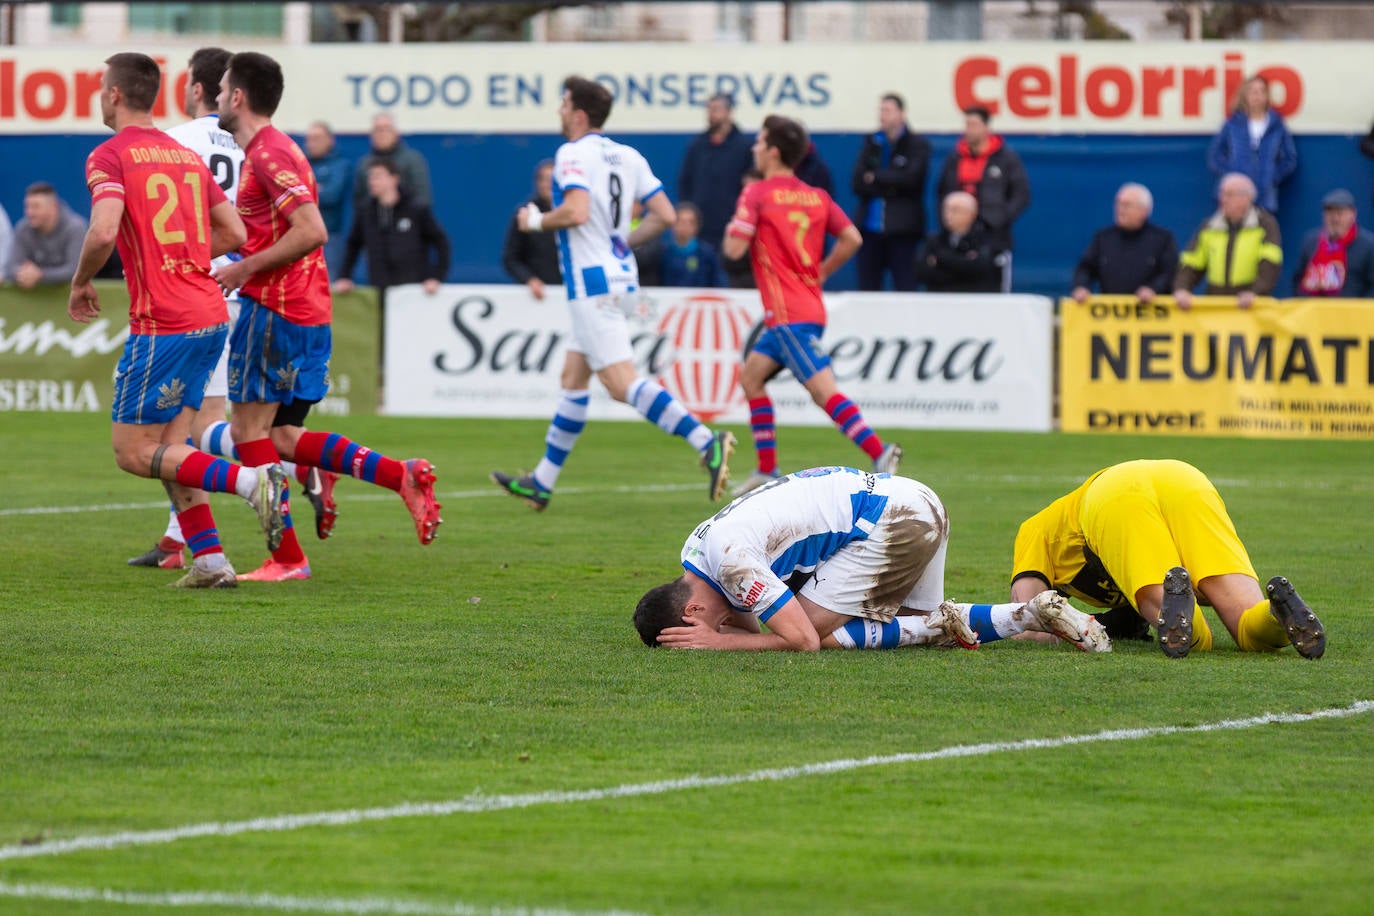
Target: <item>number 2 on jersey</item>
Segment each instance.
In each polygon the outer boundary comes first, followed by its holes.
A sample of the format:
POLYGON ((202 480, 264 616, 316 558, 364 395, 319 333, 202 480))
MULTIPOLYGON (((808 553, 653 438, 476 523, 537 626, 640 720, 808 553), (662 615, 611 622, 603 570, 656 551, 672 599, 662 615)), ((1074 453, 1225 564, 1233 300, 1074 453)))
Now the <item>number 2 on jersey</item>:
POLYGON ((227 193, 235 186, 235 168, 233 159, 221 153, 212 153, 207 161, 207 165, 211 172, 212 176, 221 189, 227 193))
MULTIPOLYGON (((155 239, 162 244, 175 244, 185 242, 186 233, 179 229, 169 229, 168 224, 171 217, 177 210, 180 202, 178 185, 171 176, 163 173, 150 174, 146 183, 146 194, 150 200, 166 199, 151 220, 155 239)), ((205 229, 204 196, 200 172, 188 171, 183 176, 181 181, 191 187, 191 198, 194 204, 197 241, 202 244, 206 242, 205 229)))
POLYGON ((809 215, 803 211, 794 210, 787 213, 788 222, 796 223, 796 241, 801 262, 805 266, 810 266, 812 262, 811 258, 805 247, 805 238, 811 224, 809 215))

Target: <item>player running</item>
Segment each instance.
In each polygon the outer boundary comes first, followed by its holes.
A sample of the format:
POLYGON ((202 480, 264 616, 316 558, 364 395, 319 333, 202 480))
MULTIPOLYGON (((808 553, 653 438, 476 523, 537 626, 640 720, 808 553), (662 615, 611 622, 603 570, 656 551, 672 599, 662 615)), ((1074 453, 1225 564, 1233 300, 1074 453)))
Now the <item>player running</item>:
POLYGON ((949 532, 948 516, 936 493, 915 480, 841 467, 803 470, 769 482, 736 499, 693 531, 682 548, 683 577, 646 592, 633 615, 636 627, 646 645, 686 648, 809 651, 821 648, 885 649, 917 645, 962 645, 969 648, 1031 630, 1054 633, 1085 651, 1110 651, 1110 642, 1100 625, 1049 590, 1027 601, 1001 605, 969 605, 943 601, 943 579, 949 532), (799 574, 810 577, 794 591, 786 581, 799 574))
POLYGON ((610 92, 598 83, 576 76, 565 79, 559 113, 565 142, 557 151, 554 170, 554 210, 543 214, 532 203, 516 213, 522 232, 556 231, 571 318, 571 338, 561 375, 562 396, 547 432, 545 454, 531 474, 515 475, 493 471, 492 481, 540 511, 547 507, 562 469, 587 421, 590 381, 593 371, 613 399, 629 404, 664 431, 685 438, 699 454, 709 477, 708 492, 712 501, 720 499, 728 479, 728 462, 736 440, 731 432, 714 432, 696 419, 658 383, 635 374, 626 311, 633 306, 639 271, 631 248, 675 223, 676 211, 642 155, 631 147, 610 140, 600 132, 613 106, 610 92), (643 203, 647 216, 632 233, 630 226, 633 203, 643 203))
POLYGON ((117 132, 89 155, 85 171, 92 198, 91 218, 72 285, 67 309, 73 320, 85 323, 99 313, 98 294, 91 281, 117 244, 124 265, 130 300, 130 333, 116 371, 112 410, 114 452, 119 466, 127 472, 164 481, 193 557, 192 568, 173 585, 180 587, 233 587, 237 579, 223 552, 205 491, 238 493, 255 507, 271 550, 276 548, 284 535, 284 476, 280 468, 244 468, 186 445, 187 436, 227 334, 228 313, 221 291, 209 274, 210 258, 237 248, 245 239, 245 226, 199 158, 152 125, 151 110, 162 85, 158 63, 144 54, 122 53, 108 58, 101 82, 100 102, 103 121, 117 132))
MULTIPOLYGON (((241 314, 233 332, 229 368, 229 398, 234 405, 231 428, 242 461, 253 466, 277 465, 280 456, 333 473, 346 474, 398 492, 411 514, 421 544, 432 543, 441 520, 433 489, 434 467, 426 459, 395 460, 331 432, 305 431, 303 424, 311 406, 327 394, 327 370, 331 347, 331 304, 327 271, 321 247, 328 237, 316 202, 315 177, 303 152, 271 122, 285 85, 280 64, 264 54, 249 52, 233 55, 221 80, 217 102, 220 126, 231 133, 245 154, 237 205, 247 228, 247 240, 241 247, 242 260, 215 269, 214 275, 224 290, 240 289, 241 314)), ((288 518, 281 544, 258 570, 239 577, 246 580, 275 581, 311 578, 311 569, 288 518)))
POLYGON ((838 390, 831 363, 820 342, 826 318, 821 291, 824 281, 850 259, 863 243, 861 233, 825 192, 796 179, 793 170, 808 151, 809 140, 804 128, 794 120, 771 114, 764 122, 753 147, 754 161, 764 178, 744 188, 722 245, 724 257, 735 260, 749 253, 763 305, 766 329, 744 360, 740 382, 749 404, 751 428, 757 456, 757 469, 733 492, 737 496, 778 477, 774 407, 766 392, 766 383, 786 366, 838 428, 872 459, 874 472, 895 473, 902 454, 900 446, 884 442, 866 423, 858 406, 838 390), (829 255, 822 257, 826 234, 838 239, 829 255))
MULTIPOLYGON (((219 82, 232 55, 225 49, 207 46, 194 51, 189 60, 185 107, 193 119, 165 130, 169 136, 199 156, 230 203, 235 203, 244 156, 231 134, 219 127, 216 103, 219 82)), ((202 403, 191 424, 191 439, 203 452, 228 458, 237 457, 226 420, 227 376, 229 341, 227 334, 223 350, 212 372, 202 403)), ((284 472, 300 481, 315 510, 317 536, 324 538, 331 534, 337 510, 332 494, 337 475, 282 461, 284 472)), ((174 569, 183 568, 185 541, 173 506, 164 535, 149 551, 128 561, 128 565, 174 569)), ((225 294, 231 330, 240 309, 236 289, 225 294)), ((222 266, 238 256, 233 252, 214 259, 212 266, 222 266)))

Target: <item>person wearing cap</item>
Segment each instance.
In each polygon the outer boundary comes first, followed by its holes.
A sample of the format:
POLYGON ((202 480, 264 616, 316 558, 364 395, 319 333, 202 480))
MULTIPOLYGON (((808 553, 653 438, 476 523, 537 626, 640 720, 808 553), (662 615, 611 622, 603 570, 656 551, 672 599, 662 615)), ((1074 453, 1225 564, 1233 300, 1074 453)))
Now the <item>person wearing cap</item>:
POLYGON ((1255 203, 1257 193, 1254 182, 1244 174, 1230 173, 1223 177, 1219 188, 1219 208, 1201 224, 1181 256, 1174 282, 1174 299, 1179 309, 1188 310, 1192 304, 1192 288, 1202 279, 1206 279, 1205 294, 1211 296, 1235 296, 1238 308, 1250 308, 1256 297, 1272 295, 1278 281, 1282 262, 1281 240, 1278 222, 1272 214, 1255 203))
POLYGON ((1322 228, 1312 230, 1303 241, 1294 280, 1294 294, 1298 296, 1357 298, 1374 298, 1374 234, 1358 226, 1355 198, 1349 190, 1337 187, 1322 198, 1323 220, 1322 228))

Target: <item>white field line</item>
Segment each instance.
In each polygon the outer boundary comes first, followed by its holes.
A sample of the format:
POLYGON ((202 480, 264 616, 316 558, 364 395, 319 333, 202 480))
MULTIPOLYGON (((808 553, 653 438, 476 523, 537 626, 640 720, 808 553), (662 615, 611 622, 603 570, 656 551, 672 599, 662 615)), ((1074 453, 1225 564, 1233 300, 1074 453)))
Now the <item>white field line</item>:
MULTIPOLYGON (((139 510, 167 508, 167 500, 155 502, 103 504, 95 505, 72 505, 0 509, 0 517, 139 510)), ((675 492, 701 489, 702 483, 687 484, 601 486, 591 487, 567 487, 558 489, 559 494, 588 494, 642 492, 675 492)), ((508 495, 494 487, 478 490, 458 490, 436 493, 440 499, 481 499, 508 495)), ((395 494, 388 491, 348 493, 345 502, 391 501, 395 499, 395 494)))
POLYGON ((1268 714, 1189 726, 1161 726, 1103 731, 1082 735, 952 746, 930 751, 869 756, 719 776, 690 776, 677 779, 582 790, 555 790, 517 795, 486 795, 476 791, 460 799, 438 802, 403 803, 391 806, 255 818, 250 820, 193 824, 165 829, 82 836, 27 845, 0 846, 0 861, 55 856, 91 850, 103 851, 171 843, 202 837, 229 837, 247 833, 276 832, 417 817, 437 817, 663 794, 670 792, 786 780, 898 764, 1110 742, 1141 740, 1160 736, 1245 729, 1272 724, 1289 724, 1359 715, 1374 711, 1374 700, 1359 700, 1348 705, 1303 713, 1268 714))
MULTIPOLYGON (((139 892, 33 884, 14 884, 0 881, 0 897, 80 903, 93 902, 123 904, 138 907, 227 907, 285 912, 311 912, 353 914, 395 914, 399 916, 591 916, 587 912, 577 913, 561 909, 510 907, 483 907, 461 903, 437 904, 379 898, 322 898, 260 893, 197 892, 193 891, 139 892)), ((606 916, 630 916, 623 911, 599 911, 606 916)))
MULTIPOLYGON (((1353 493, 1374 491, 1374 485, 1355 481, 1327 481, 1308 478, 1296 481, 1273 479, 1264 480, 1217 478, 1212 482, 1224 489, 1329 490, 1338 489, 1353 493)), ((166 508, 166 501, 152 502, 22 507, 0 509, 0 517, 142 510, 166 508)), ((1082 482, 1082 477, 1033 475, 971 475, 947 475, 944 480, 991 484, 1053 484, 1061 486, 1074 486, 1082 482)), ((699 489, 701 484, 678 484, 563 487, 558 490, 559 494, 581 495, 610 493, 657 492, 681 492, 699 489)), ((440 499, 483 499, 507 495, 492 487, 478 490, 456 490, 437 493, 440 499)), ((346 502, 389 501, 396 497, 388 492, 347 493, 346 502)))

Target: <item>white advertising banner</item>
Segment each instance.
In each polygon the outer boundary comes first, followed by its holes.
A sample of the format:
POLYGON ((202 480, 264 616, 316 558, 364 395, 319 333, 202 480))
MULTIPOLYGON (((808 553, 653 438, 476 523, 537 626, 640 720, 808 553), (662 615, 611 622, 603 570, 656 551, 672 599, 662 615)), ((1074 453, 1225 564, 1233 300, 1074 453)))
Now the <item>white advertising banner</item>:
MULTIPOLYGON (((1048 298, 1035 296, 838 293, 826 297, 829 320, 823 341, 841 390, 860 405, 869 423, 878 427, 1045 431, 1051 428, 1052 378, 1052 305, 1048 298)), ((520 285, 446 285, 431 297, 418 286, 394 287, 387 292, 384 413, 403 416, 501 417, 548 418, 557 402, 569 320, 561 289, 538 302, 520 285)), ((737 381, 741 357, 758 331, 762 308, 754 290, 646 289, 640 315, 630 319, 634 358, 640 374, 656 378, 702 420, 748 425, 748 409, 737 381)), ((831 421, 786 371, 768 386, 779 424, 824 426, 831 421)), ((633 409, 615 402, 593 381, 590 417, 597 419, 639 420, 633 409)))
MULTIPOLYGON (((935 43, 698 45, 694 44, 490 44, 322 45, 270 49, 283 66, 287 87, 275 122, 295 132, 319 118, 343 133, 364 133, 374 112, 392 110, 407 133, 554 133, 562 79, 575 72, 605 82, 617 98, 609 129, 615 132, 700 132, 705 101, 717 91, 735 95, 740 123, 752 126, 773 111, 799 118, 814 132, 873 131, 879 97, 894 90, 907 97, 909 122, 919 131, 956 133, 962 108, 983 104, 996 116, 997 129, 1012 133, 1213 133, 1229 111, 1235 90, 1246 76, 1259 72, 1270 80, 1276 106, 1298 133, 1364 133, 1374 102, 1374 82, 1368 79, 1370 47, 1365 42, 935 43)), ((98 100, 102 60, 122 48, 71 50, 10 48, 0 53, 0 133, 103 133, 98 100)), ((178 100, 184 98, 186 52, 144 48, 163 62, 167 78, 156 116, 179 121, 178 100)))

